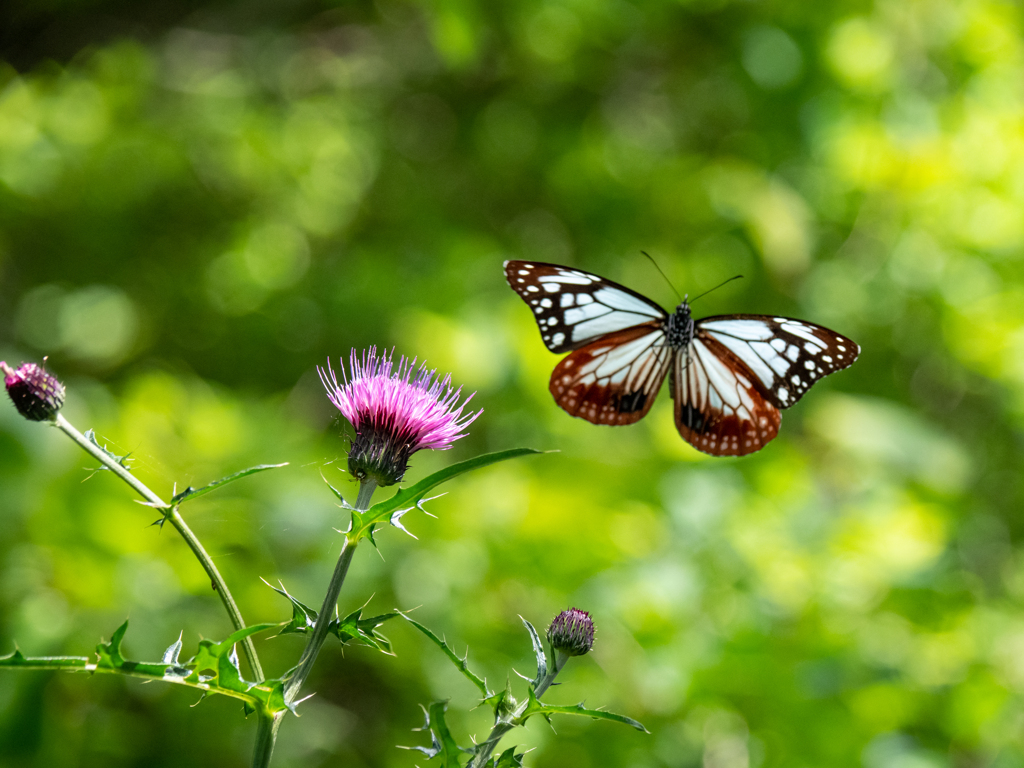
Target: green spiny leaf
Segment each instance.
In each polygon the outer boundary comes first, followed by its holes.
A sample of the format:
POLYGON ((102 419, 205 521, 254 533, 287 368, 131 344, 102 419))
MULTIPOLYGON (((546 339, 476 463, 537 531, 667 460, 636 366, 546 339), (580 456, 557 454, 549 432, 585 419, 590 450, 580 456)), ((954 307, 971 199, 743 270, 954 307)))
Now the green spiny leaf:
POLYGON ((537 670, 536 675, 532 682, 533 687, 536 688, 547 675, 548 671, 548 661, 539 635, 533 625, 527 619, 520 617, 530 636, 537 663, 537 670))
POLYGON ((430 747, 416 746, 399 746, 403 749, 421 751, 429 760, 441 755, 441 768, 460 768, 460 753, 465 752, 473 754, 476 750, 459 748, 448 728, 445 719, 447 702, 435 702, 429 709, 424 709, 425 715, 425 726, 412 730, 419 731, 429 731, 432 743, 430 747))
POLYGON ((346 500, 340 490, 334 487, 323 475, 321 470, 321 477, 336 497, 341 503, 341 508, 348 510, 355 510, 346 500))
POLYGON ((162 663, 177 666, 179 663, 179 655, 182 648, 183 647, 182 638, 183 633, 180 633, 177 641, 167 648, 161 658, 162 663))
POLYGON ((515 754, 515 747, 511 747, 503 752, 500 756, 495 757, 493 762, 494 768, 522 768, 524 754, 515 754))
POLYGON ((429 707, 429 714, 431 725, 431 731, 437 738, 441 746, 440 755, 442 759, 442 768, 460 768, 460 749, 451 734, 445 720, 445 714, 448 702, 436 702, 429 707))
POLYGON ((579 715, 597 719, 619 722, 630 726, 645 733, 649 733, 643 725, 632 718, 601 710, 593 710, 585 708, 582 703, 575 705, 553 705, 541 703, 535 696, 532 687, 529 692, 529 702, 519 721, 521 725, 531 716, 537 714, 547 716, 553 714, 560 714, 579 715))
POLYGON ((196 490, 190 486, 172 498, 171 504, 174 505, 202 496, 226 484, 253 474, 275 468, 287 466, 287 462, 279 464, 268 464, 258 465, 242 470, 231 475, 212 482, 196 490))
POLYGON ((361 619, 364 606, 343 618, 334 620, 329 627, 330 631, 337 636, 344 645, 353 640, 389 655, 393 655, 389 640, 375 631, 378 626, 397 616, 397 611, 361 619))
MULTIPOLYGON (((366 618, 361 618, 365 605, 345 617, 333 619, 328 626, 328 632, 336 636, 344 645, 354 641, 360 644, 377 649, 386 654, 392 655, 391 645, 388 639, 375 631, 378 626, 398 615, 394 612, 366 618)), ((312 630, 318 617, 318 612, 303 603, 286 591, 282 585, 281 589, 268 584, 272 589, 288 599, 292 603, 293 612, 291 621, 285 624, 278 634, 304 634, 312 630)))
POLYGON ((303 634, 312 629, 319 613, 303 603, 286 591, 282 583, 280 588, 275 587, 264 580, 267 585, 276 592, 289 600, 292 605, 292 618, 278 633, 279 635, 296 633, 303 634))
POLYGON ((393 513, 408 507, 419 507, 427 493, 439 485, 463 473, 509 459, 527 455, 537 454, 543 452, 533 449, 520 448, 486 454, 449 466, 431 475, 408 488, 398 490, 394 496, 387 500, 377 503, 364 513, 353 512, 353 526, 358 537, 364 535, 370 526, 390 520, 393 513))
POLYGON ((280 625, 262 624, 238 630, 220 643, 207 640, 201 641, 196 656, 183 664, 177 662, 177 655, 180 650, 180 640, 169 647, 160 662, 142 662, 125 659, 121 651, 121 644, 128 627, 127 621, 114 632, 110 641, 97 645, 95 661, 85 657, 26 657, 18 650, 5 657, 0 657, 0 667, 32 669, 58 669, 96 673, 111 673, 183 685, 201 690, 204 694, 220 694, 239 699, 251 708, 271 716, 288 708, 284 700, 282 680, 269 680, 253 684, 242 679, 238 666, 235 644, 246 637, 280 625))
POLYGON ((431 728, 430 716, 427 709, 423 707, 425 716, 425 723, 423 727, 411 729, 414 731, 429 731, 432 743, 430 747, 397 745, 399 748, 408 750, 419 751, 423 753, 428 759, 432 759, 438 755, 442 750, 443 746, 436 735, 431 728))
MULTIPOLYGON (((89 429, 83 434, 89 441, 114 461, 126 469, 130 471, 129 463, 131 454, 130 452, 122 456, 115 454, 105 446, 98 443, 95 433, 93 429, 89 429)), ((95 469, 98 471, 109 471, 108 467, 101 466, 95 469)))
POLYGON ((396 612, 429 638, 434 644, 438 646, 459 670, 465 676, 481 691, 484 700, 490 699, 493 695, 486 685, 486 681, 475 674, 469 669, 467 661, 468 657, 468 649, 465 656, 459 657, 449 645, 427 628, 400 611, 396 612))
POLYGON ((513 714, 518 704, 512 694, 510 682, 507 679, 505 689, 486 697, 483 702, 492 708, 494 715, 494 720, 495 724, 504 723, 511 723, 513 714))

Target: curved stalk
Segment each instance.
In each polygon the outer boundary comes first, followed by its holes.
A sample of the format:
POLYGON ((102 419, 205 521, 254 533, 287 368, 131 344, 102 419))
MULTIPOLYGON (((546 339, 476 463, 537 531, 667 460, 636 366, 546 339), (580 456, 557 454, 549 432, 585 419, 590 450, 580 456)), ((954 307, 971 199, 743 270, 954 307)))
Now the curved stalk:
MULTIPOLYGON (((227 585, 209 554, 178 512, 177 507, 164 501, 122 465, 88 439, 58 413, 53 424, 82 448, 130 486, 152 506, 165 515, 165 519, 173 526, 189 547, 209 577, 223 604, 236 630, 247 626, 227 585)), ((241 642, 244 654, 257 681, 265 679, 252 639, 246 636, 241 642)))

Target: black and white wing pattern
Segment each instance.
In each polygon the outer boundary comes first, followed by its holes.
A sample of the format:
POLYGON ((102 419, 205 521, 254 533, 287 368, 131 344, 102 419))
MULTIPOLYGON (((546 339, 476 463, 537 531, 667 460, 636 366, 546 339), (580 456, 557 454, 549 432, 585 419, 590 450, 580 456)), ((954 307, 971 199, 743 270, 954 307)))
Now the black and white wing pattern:
POLYGON ((700 451, 717 456, 741 456, 760 450, 778 434, 782 410, 795 404, 818 379, 853 364, 861 349, 849 339, 827 328, 791 318, 740 314, 710 317, 694 322, 685 299, 671 316, 644 296, 604 278, 560 265, 512 260, 504 264, 507 282, 531 308, 546 346, 555 353, 571 352, 553 370, 549 388, 558 405, 569 413, 596 424, 619 425, 635 423, 648 412, 667 373, 671 375, 676 427, 684 439, 700 451))
POLYGON ((532 309, 543 340, 549 350, 559 353, 575 350, 596 339, 614 332, 653 321, 663 326, 668 316, 662 308, 642 295, 611 281, 583 271, 548 263, 519 261, 505 261, 504 268, 508 283, 532 309))
POLYGON ((557 404, 569 413, 596 424, 621 425, 637 422, 648 412, 665 377, 674 352, 666 342, 664 329, 654 321, 610 333, 577 349, 560 362, 552 373, 549 388, 557 404))
POLYGON ((734 456, 745 455, 759 450, 777 435, 781 420, 781 413, 764 395, 748 368, 725 347, 712 338, 695 337, 689 346, 677 354, 672 376, 672 389, 676 427, 685 440, 702 452, 718 456, 734 456))
POLYGON ((818 379, 849 366, 858 358, 860 347, 849 339, 829 329, 800 320, 780 317, 737 314, 704 318, 696 323, 696 340, 712 340, 723 346, 748 369, 752 379, 772 404, 781 409, 788 408, 798 401, 818 379))
POLYGON ((847 338, 826 328, 795 319, 752 315, 730 315, 702 319, 695 324, 695 335, 688 347, 680 353, 673 374, 676 426, 682 436, 699 450, 714 455, 745 455, 759 450, 777 435, 781 419, 780 409, 791 407, 821 377, 851 365, 859 355, 860 347, 847 338))

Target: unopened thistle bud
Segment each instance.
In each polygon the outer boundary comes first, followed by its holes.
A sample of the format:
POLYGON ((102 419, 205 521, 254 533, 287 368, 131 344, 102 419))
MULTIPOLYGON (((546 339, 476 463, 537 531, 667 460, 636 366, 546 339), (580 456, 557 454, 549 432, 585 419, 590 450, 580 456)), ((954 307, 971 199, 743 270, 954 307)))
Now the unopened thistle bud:
POLYGON ((35 421, 53 420, 65 402, 65 387, 42 367, 33 363, 24 363, 17 370, 12 369, 4 362, 0 362, 0 371, 4 373, 6 390, 18 411, 27 419, 35 421))
POLYGON ((593 648, 595 630, 593 622, 588 613, 576 608, 570 608, 558 614, 552 622, 547 632, 547 638, 554 650, 570 656, 583 656, 593 648))
POLYGON ((463 430, 479 416, 480 412, 463 413, 472 395, 460 404, 461 389, 452 388, 450 376, 438 377, 435 372, 402 357, 395 367, 392 354, 379 355, 373 346, 360 356, 352 349, 349 373, 342 367, 340 382, 330 367, 319 371, 331 401, 354 427, 355 433, 348 459, 349 471, 359 480, 371 479, 381 486, 389 486, 401 480, 406 472, 411 455, 421 449, 447 450, 458 439, 464 436, 463 430))

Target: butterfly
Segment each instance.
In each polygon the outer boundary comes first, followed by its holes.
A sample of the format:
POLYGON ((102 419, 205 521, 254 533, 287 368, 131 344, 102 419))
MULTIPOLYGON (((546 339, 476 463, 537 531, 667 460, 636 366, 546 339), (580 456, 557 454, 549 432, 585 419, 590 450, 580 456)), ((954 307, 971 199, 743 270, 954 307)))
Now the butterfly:
POLYGON ((508 284, 532 309, 543 340, 550 352, 572 352, 555 367, 548 386, 557 404, 570 414, 595 424, 622 425, 638 422, 649 410, 667 374, 669 378, 676 426, 683 439, 702 452, 718 456, 741 456, 760 450, 778 434, 782 410, 795 404, 819 378, 852 365, 861 348, 849 339, 822 326, 791 318, 745 314, 721 315, 694 321, 688 301, 684 299, 671 315, 647 297, 607 279, 574 268, 540 262, 506 261, 503 266, 508 284))

